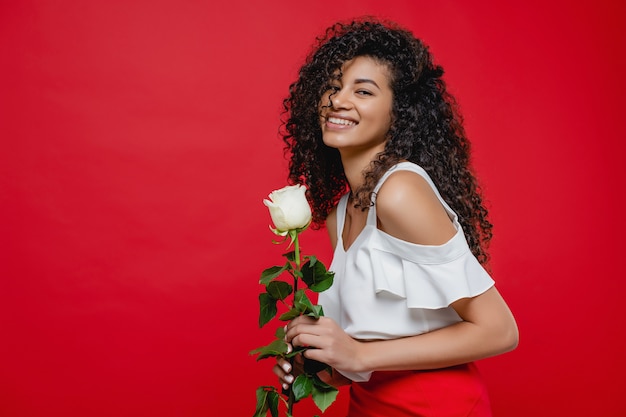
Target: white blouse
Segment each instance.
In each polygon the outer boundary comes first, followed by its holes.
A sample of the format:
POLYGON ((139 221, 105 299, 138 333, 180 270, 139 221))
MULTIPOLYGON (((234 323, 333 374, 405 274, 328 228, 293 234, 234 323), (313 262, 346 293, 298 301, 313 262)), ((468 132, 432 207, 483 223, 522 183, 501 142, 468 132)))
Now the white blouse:
MULTIPOLYGON (((319 294, 318 302, 323 306, 324 314, 332 318, 351 336, 357 339, 391 339, 421 334, 453 324, 462 320, 449 304, 462 298, 477 296, 494 286, 493 280, 470 251, 457 216, 442 198, 426 171, 417 165, 409 162, 403 162, 393 166, 379 181, 373 192, 378 191, 386 179, 394 172, 401 170, 411 171, 423 177, 431 186, 450 217, 457 231, 449 241, 441 245, 419 245, 398 239, 378 229, 377 224, 375 205, 370 207, 365 227, 346 251, 342 239, 348 195, 344 195, 340 200, 337 211, 337 242, 332 263, 329 269, 335 273, 334 282, 331 288, 319 294)), ((356 373, 337 371, 356 382, 369 380, 371 372, 356 373)))

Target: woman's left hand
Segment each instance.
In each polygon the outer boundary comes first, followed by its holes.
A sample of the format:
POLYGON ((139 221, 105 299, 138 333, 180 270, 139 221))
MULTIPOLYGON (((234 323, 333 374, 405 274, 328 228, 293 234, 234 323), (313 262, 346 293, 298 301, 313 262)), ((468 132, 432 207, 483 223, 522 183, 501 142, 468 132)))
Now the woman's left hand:
POLYGON ((361 343, 351 337, 331 318, 323 317, 316 319, 306 316, 300 316, 291 321, 288 325, 285 340, 295 346, 311 347, 302 354, 307 358, 323 362, 337 369, 355 372, 361 371, 359 356, 361 343))

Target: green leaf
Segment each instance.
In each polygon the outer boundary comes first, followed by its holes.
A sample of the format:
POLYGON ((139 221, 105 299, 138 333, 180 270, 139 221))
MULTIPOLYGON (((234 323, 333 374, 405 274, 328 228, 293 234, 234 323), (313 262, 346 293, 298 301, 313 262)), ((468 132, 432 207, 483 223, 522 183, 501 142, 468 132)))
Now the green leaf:
POLYGON ((313 305, 313 311, 312 311, 306 315, 312 317, 318 319, 324 315, 323 309, 321 305, 313 305))
POLYGON ((314 256, 309 257, 309 261, 302 266, 302 279, 312 291, 319 293, 328 289, 333 284, 334 273, 327 270, 323 263, 318 261, 314 256))
POLYGON ((259 296, 260 311, 259 318, 259 326, 260 328, 267 324, 270 320, 276 316, 277 312, 277 308, 276 304, 277 300, 267 293, 260 293, 259 296))
POLYGON ((268 394, 276 389, 271 386, 259 386, 256 391, 256 395, 257 403, 255 412, 254 417, 265 417, 267 411, 269 407, 268 398, 268 394))
MULTIPOLYGON (((315 375, 313 381, 314 386, 323 391, 330 390, 336 390, 336 387, 333 386, 328 384, 320 379, 319 376, 315 375)), ((337 372, 330 367, 327 368, 330 369, 331 374, 332 376, 332 372, 337 372)))
POLYGON ((301 315, 303 313, 297 308, 295 307, 293 308, 287 312, 279 316, 279 320, 284 321, 289 321, 301 315))
POLYGON ((304 290, 297 290, 294 296, 294 307, 301 312, 305 314, 311 313, 315 311, 312 303, 307 296, 304 290))
POLYGON ((310 395, 312 391, 313 385, 313 381, 305 374, 300 374, 295 380, 292 385, 292 389, 294 394, 295 400, 298 401, 310 395))
POLYGON ((285 335, 285 331, 284 327, 279 327, 276 329, 275 336, 278 339, 284 339, 285 335))
POLYGON ((308 261, 303 264, 301 270, 302 268, 303 275, 302 279, 309 287, 314 284, 314 267, 317 262, 317 257, 313 256, 308 257, 308 261))
POLYGON ((292 266, 288 262, 282 266, 274 266, 266 269, 262 272, 261 277, 259 283, 265 285, 266 285, 273 280, 279 276, 284 272, 292 266))
POLYGON ((267 285, 266 290, 275 300, 283 300, 289 295, 293 292, 293 287, 288 283, 281 281, 272 281, 267 285))
POLYGON ((287 344, 283 339, 278 339, 273 341, 269 344, 255 349, 249 352, 251 355, 258 354, 257 361, 264 359, 268 357, 272 357, 281 356, 287 353, 287 344))
POLYGON ((313 385, 312 392, 312 397, 314 402, 319 409, 323 412, 334 402, 336 398, 338 393, 337 389, 327 384, 321 383, 329 388, 325 387, 317 384, 317 380, 315 380, 313 385))
POLYGON ((282 255, 287 258, 288 261, 294 262, 295 260, 295 250, 288 252, 284 254, 282 255))
POLYGON ((272 417, 278 417, 278 406, 279 394, 275 391, 270 391, 267 396, 267 401, 269 408, 270 414, 271 412, 272 417))
POLYGON ((324 291, 331 287, 333 283, 334 279, 334 273, 332 272, 326 271, 324 274, 319 276, 314 284, 309 287, 312 291, 319 293, 324 291))

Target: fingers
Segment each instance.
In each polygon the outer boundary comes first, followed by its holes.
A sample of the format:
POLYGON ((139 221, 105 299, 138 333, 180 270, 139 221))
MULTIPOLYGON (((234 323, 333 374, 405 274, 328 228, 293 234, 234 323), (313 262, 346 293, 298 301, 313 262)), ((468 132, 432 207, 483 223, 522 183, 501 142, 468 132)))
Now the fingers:
POLYGON ((307 359, 315 360, 319 360, 321 359, 322 349, 313 347, 311 347, 303 352, 302 351, 302 356, 307 359))
POLYGON ((289 323, 286 327, 285 340, 294 346, 303 347, 312 347, 320 349, 324 348, 335 338, 344 332, 337 333, 340 329, 334 321, 326 317, 321 317, 317 319, 305 316, 300 316, 289 323))
POLYGON ((294 382, 294 377, 291 373, 293 369, 291 364, 286 359, 282 358, 277 358, 277 364, 273 367, 273 371, 278 377, 281 384, 284 389, 288 389, 290 384, 294 382))
POLYGON ((314 325, 318 323, 324 317, 320 317, 320 319, 316 319, 312 317, 303 315, 295 318, 289 322, 287 326, 287 331, 295 326, 308 324, 310 325, 314 325))
POLYGON ((319 336, 314 334, 306 333, 300 333, 291 339, 291 344, 298 347, 321 348, 323 347, 323 339, 319 336))
POLYGON ((302 316, 293 320, 288 325, 286 329, 285 340, 295 347, 302 347, 307 348, 303 353, 304 357, 328 364, 333 367, 340 369, 349 370, 358 365, 356 361, 358 352, 360 348, 360 344, 350 336, 333 320, 326 317, 322 317, 316 320, 310 317, 302 316))
MULTIPOLYGON (((294 346, 316 346, 314 343, 320 332, 319 329, 323 330, 320 324, 327 324, 323 320, 305 316, 300 316, 291 321, 285 328, 285 340, 288 344, 287 349, 287 353, 292 352, 294 346)), ((291 362, 284 358, 278 357, 276 364, 272 369, 273 373, 279 378, 279 382, 286 391, 294 381, 296 376, 303 372, 303 364, 304 360, 302 355, 299 354, 292 357, 291 362)), ((310 353, 306 352, 306 357, 311 357, 310 353)))
MULTIPOLYGON (((299 335, 303 334, 320 335, 325 332, 325 328, 328 324, 324 317, 317 319, 306 316, 299 316, 290 322, 285 328, 286 331, 285 336, 285 340, 289 343, 293 343, 293 339, 299 335)), ((307 346, 307 344, 299 343, 295 344, 299 346, 307 346)))
POLYGON ((280 383, 284 389, 288 389, 290 384, 294 382, 296 376, 303 372, 304 365, 304 361, 303 356, 299 354, 291 358, 291 362, 286 359, 281 357, 277 357, 277 362, 273 369, 274 374, 278 376, 280 383))

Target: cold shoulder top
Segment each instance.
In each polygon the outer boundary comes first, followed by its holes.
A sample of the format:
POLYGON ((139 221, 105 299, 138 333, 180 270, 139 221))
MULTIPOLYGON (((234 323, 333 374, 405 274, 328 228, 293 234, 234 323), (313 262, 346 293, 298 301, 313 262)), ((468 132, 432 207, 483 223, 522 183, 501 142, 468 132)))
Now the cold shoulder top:
MULTIPOLYGON (((419 245, 396 238, 377 228, 376 206, 372 205, 369 210, 365 227, 347 250, 343 246, 343 233, 348 197, 347 193, 340 199, 337 209, 337 241, 332 263, 328 269, 335 273, 334 283, 329 289, 319 294, 318 302, 322 305, 325 315, 332 318, 351 336, 357 339, 372 340, 392 339, 421 334, 453 324, 462 320, 449 304, 462 298, 477 296, 493 286, 494 281, 471 252, 457 216, 440 195, 432 180, 423 168, 410 162, 402 162, 389 169, 379 181, 374 190, 374 197, 389 176, 400 170, 411 171, 423 177, 433 189, 456 229, 456 234, 443 245, 419 245)), ((356 382, 369 380, 371 372, 356 373, 337 371, 356 382)))

